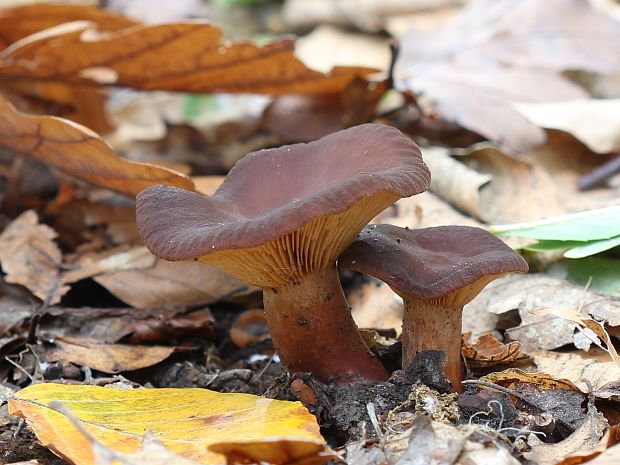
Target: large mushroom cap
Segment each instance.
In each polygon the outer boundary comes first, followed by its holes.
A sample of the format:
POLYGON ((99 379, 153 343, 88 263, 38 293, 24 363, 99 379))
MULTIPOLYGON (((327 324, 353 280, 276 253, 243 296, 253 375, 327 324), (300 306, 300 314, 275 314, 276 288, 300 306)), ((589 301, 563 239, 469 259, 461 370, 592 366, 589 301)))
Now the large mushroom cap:
POLYGON ((155 186, 142 191, 137 197, 137 221, 140 234, 149 249, 157 256, 170 260, 198 259, 224 268, 247 282, 265 287, 272 287, 294 281, 295 277, 330 265, 370 219, 399 198, 413 195, 426 190, 430 181, 430 174, 415 144, 395 128, 374 124, 366 124, 334 133, 309 144, 297 144, 250 153, 235 165, 220 188, 210 197, 166 186, 155 186))
MULTIPOLYGON (((385 225, 370 225, 363 229, 357 240, 350 245, 338 259, 338 266, 343 269, 355 270, 382 280, 396 291, 399 295, 419 300, 436 300, 478 283, 476 292, 468 292, 462 300, 471 300, 485 284, 499 276, 511 272, 528 272, 527 262, 501 240, 481 228, 462 226, 444 226, 421 229, 405 229, 387 224, 385 225)), ((461 305, 468 302, 460 301, 461 305)))

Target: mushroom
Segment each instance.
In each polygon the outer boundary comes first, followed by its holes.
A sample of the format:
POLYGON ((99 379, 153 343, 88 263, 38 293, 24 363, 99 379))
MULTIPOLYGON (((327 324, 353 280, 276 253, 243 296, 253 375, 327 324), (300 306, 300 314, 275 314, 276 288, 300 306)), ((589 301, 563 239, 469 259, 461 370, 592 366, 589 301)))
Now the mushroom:
POLYGON ((167 186, 150 187, 139 194, 137 200, 137 221, 140 234, 147 246, 155 255, 168 260, 196 260, 222 268, 243 281, 262 288, 266 315, 273 341, 282 361, 291 371, 311 372, 321 380, 345 382, 359 377, 374 380, 388 378, 388 372, 368 348, 359 334, 341 287, 335 263, 338 256, 356 237, 358 233, 372 218, 397 200, 426 190, 430 181, 430 174, 415 143, 394 128, 373 124, 366 124, 337 132, 309 144, 297 144, 249 153, 231 169, 224 182, 211 197, 167 186))
POLYGON ((409 367, 418 352, 433 349, 443 351, 447 354, 447 363, 443 371, 456 391, 461 392, 461 352, 462 310, 488 283, 510 272, 528 272, 527 262, 502 241, 483 229, 464 226, 444 226, 413 230, 385 224, 367 226, 338 259, 338 266, 342 269, 355 270, 382 280, 404 299, 404 307, 402 340, 403 368, 409 367))

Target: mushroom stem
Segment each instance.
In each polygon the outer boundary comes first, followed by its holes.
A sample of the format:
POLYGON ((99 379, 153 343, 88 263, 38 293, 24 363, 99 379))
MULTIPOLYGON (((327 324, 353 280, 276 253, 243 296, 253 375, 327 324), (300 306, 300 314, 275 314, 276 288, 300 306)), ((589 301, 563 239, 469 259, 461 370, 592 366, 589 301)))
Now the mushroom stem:
POLYGON ((389 377, 389 373, 378 359, 370 350, 360 335, 343 292, 335 265, 324 270, 307 275, 296 282, 282 287, 264 289, 264 304, 267 320, 273 341, 284 365, 294 372, 310 372, 323 381, 349 382, 361 378, 368 380, 384 380, 389 377))
POLYGON ((403 358, 402 366, 405 368, 412 364, 418 351, 437 350, 445 352, 447 361, 443 371, 446 377, 451 383, 455 392, 462 392, 461 352, 462 308, 446 306, 444 301, 439 302, 410 299, 404 299, 404 308, 402 342, 403 358))

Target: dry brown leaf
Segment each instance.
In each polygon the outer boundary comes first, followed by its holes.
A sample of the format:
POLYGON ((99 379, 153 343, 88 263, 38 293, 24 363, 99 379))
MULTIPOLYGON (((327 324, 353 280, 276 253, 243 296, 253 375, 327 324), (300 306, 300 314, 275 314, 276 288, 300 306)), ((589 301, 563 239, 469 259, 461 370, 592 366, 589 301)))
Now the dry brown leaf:
MULTIPOLYGON (((474 147, 467 155, 459 158, 468 167, 490 178, 489 182, 480 186, 475 183, 469 186, 456 180, 452 181, 453 185, 461 188, 460 192, 454 193, 447 198, 448 201, 463 194, 468 189, 478 190, 478 198, 473 197, 474 203, 466 205, 462 203, 457 206, 474 216, 488 223, 508 223, 538 219, 563 212, 556 186, 551 175, 545 169, 526 157, 509 155, 490 145, 482 144, 474 147)), ((453 177, 455 171, 446 170, 440 173, 434 172, 436 177, 453 177)), ((443 197, 443 192, 435 191, 439 195, 443 197)))
POLYGON ((473 343, 469 343, 471 333, 467 333, 463 335, 463 344, 462 351, 463 355, 467 360, 467 364, 471 366, 484 367, 489 367, 508 363, 529 358, 529 356, 522 351, 521 344, 516 341, 505 344, 499 341, 494 335, 487 333, 479 337, 477 341, 473 343))
MULTIPOLYGON (((580 352, 562 352, 540 351, 530 353, 535 363, 539 370, 555 377, 560 377, 568 379, 574 383, 584 392, 594 392, 599 390, 609 383, 617 382, 620 378, 620 368, 614 363, 609 361, 609 356, 604 352, 600 350, 591 350, 586 353, 580 352)), ((598 398, 600 396, 595 393, 598 398)))
POLYGON ((107 95, 103 90, 95 87, 72 85, 56 82, 45 82, 26 80, 0 80, 0 91, 20 110, 28 113, 41 114, 52 114, 79 123, 100 134, 104 134, 112 130, 106 109, 107 95))
POLYGON ((547 316, 564 318, 578 325, 585 335, 598 345, 602 347, 608 354, 612 361, 620 368, 620 358, 611 340, 610 336, 601 324, 595 320, 586 317, 578 310, 571 308, 546 307, 533 310, 532 313, 539 316, 547 316), (604 347, 601 346, 601 340, 604 345, 604 347))
POLYGON ((314 140, 341 129, 368 122, 374 117, 378 103, 388 89, 386 81, 369 83, 364 80, 356 78, 343 92, 318 96, 308 96, 290 95, 277 97, 264 112, 261 123, 266 129, 275 134, 284 142, 306 142, 314 140))
POLYGON ((609 424, 603 415, 597 411, 593 404, 591 405, 585 420, 582 425, 567 438, 559 442, 550 444, 542 442, 539 438, 531 433, 528 438, 528 443, 532 450, 524 453, 526 459, 531 460, 539 465, 556 465, 563 464, 567 465, 580 463, 580 457, 586 456, 590 456, 600 450, 605 450, 609 441, 609 424), (575 461, 570 461, 571 457, 575 457, 575 461))
POLYGON ((599 155, 593 152, 573 136, 565 132, 553 130, 549 130, 547 143, 539 149, 528 153, 527 158, 551 174, 557 190, 560 194, 560 201, 563 212, 568 213, 607 207, 620 204, 620 178, 616 178, 616 182, 612 181, 607 185, 586 191, 578 191, 577 180, 582 176, 590 172, 612 158, 599 155))
POLYGON ((402 329, 403 307, 403 301, 389 286, 382 282, 369 277, 370 281, 354 288, 347 295, 347 299, 351 307, 354 320, 359 328, 380 329, 394 329, 399 335, 402 329))
POLYGON ((246 295, 256 290, 254 287, 244 284, 218 268, 195 262, 170 262, 156 258, 144 247, 133 249, 136 257, 125 261, 125 252, 100 260, 105 262, 119 260, 124 263, 122 268, 110 269, 104 273, 98 274, 92 278, 121 300, 137 308, 149 308, 170 305, 179 305, 183 306, 209 303, 228 297, 246 295))
POLYGON ((47 37, 38 40, 32 36, 0 53, 0 77, 15 79, 39 79, 84 84, 114 85, 147 90, 161 90, 195 92, 263 93, 277 95, 296 93, 316 95, 342 92, 354 78, 375 71, 365 68, 337 67, 328 75, 310 69, 294 56, 294 41, 289 39, 278 40, 259 47, 251 42, 223 42, 221 30, 210 24, 197 22, 146 26, 139 25, 111 34, 102 34, 88 23, 76 22, 59 26, 54 30, 47 30, 47 37))
POLYGON ((535 308, 552 307, 580 309, 585 317, 589 315, 598 320, 603 320, 611 327, 620 325, 620 302, 608 296, 584 290, 582 286, 544 274, 529 274, 527 275, 514 275, 501 278, 488 285, 472 302, 465 307, 465 313, 470 312, 481 317, 489 312, 498 317, 517 310, 521 320, 520 326, 508 329, 507 333, 510 339, 520 341, 525 351, 549 350, 573 343, 576 324, 561 318, 543 319, 531 313, 535 308))
POLYGON ((69 339, 59 338, 54 341, 54 347, 46 351, 47 362, 66 361, 107 373, 116 373, 144 368, 154 365, 166 359, 175 351, 175 347, 114 344, 103 344, 85 339, 69 339))
POLYGON ((424 150, 425 159, 433 173, 430 190, 454 206, 485 222, 506 223, 533 220, 564 213, 600 208, 620 203, 620 185, 583 192, 577 189, 577 179, 604 163, 608 158, 593 153, 582 143, 567 133, 552 130, 548 132, 548 141, 543 147, 519 156, 510 155, 493 146, 486 144, 477 144, 463 151, 457 150, 452 152, 465 155, 452 157, 447 149, 435 146, 424 150))
POLYGON ((479 172, 451 157, 447 148, 441 147, 429 147, 424 150, 424 159, 433 174, 431 181, 431 191, 453 206, 478 218, 482 216, 480 211, 481 205, 481 188, 489 183, 494 178, 491 174, 484 172, 479 172))
POLYGON ((0 236, 0 262, 3 270, 6 274, 5 280, 10 283, 19 284, 28 288, 34 295, 51 304, 59 303, 60 299, 69 289, 62 281, 60 269, 63 260, 61 252, 54 240, 57 235, 55 231, 47 225, 39 224, 36 211, 30 210, 23 213, 6 227, 0 236))
POLYGON ((263 308, 247 310, 240 314, 232 325, 229 331, 229 338, 238 348, 243 348, 262 341, 269 339, 270 335, 263 308))
POLYGON ((137 22, 119 14, 85 5, 76 5, 55 3, 37 3, 33 5, 26 5, 0 11, 0 48, 5 48, 16 41, 36 32, 44 30, 57 25, 77 20, 86 20, 95 23, 101 30, 110 31, 122 29, 137 24, 137 22))
POLYGON ((159 308, 149 309, 127 308, 93 308, 85 307, 77 308, 51 307, 43 314, 39 326, 39 334, 46 340, 58 338, 77 338, 109 344, 119 342, 135 344, 153 343, 168 344, 174 340, 187 340, 193 337, 208 339, 213 338, 213 317, 208 308, 189 311, 184 308, 159 308))
POLYGON ((516 384, 525 384, 532 385, 541 389, 549 389, 564 390, 582 392, 577 386, 567 379, 557 378, 545 373, 528 373, 521 370, 512 368, 500 372, 494 373, 481 377, 480 380, 513 389, 516 384))
POLYGON ((401 38, 401 52, 395 72, 397 89, 424 96, 418 100, 429 113, 438 113, 445 119, 457 122, 462 126, 514 150, 522 151, 545 142, 544 131, 530 122, 512 107, 513 102, 545 102, 586 98, 588 93, 559 73, 565 70, 582 70, 608 74, 617 72, 620 38, 620 24, 594 9, 589 2, 578 0, 553 0, 542 3, 537 0, 516 1, 508 0, 477 0, 471 2, 459 15, 442 26, 429 32, 411 31, 401 38))
POLYGON ((516 108, 519 112, 535 124, 544 128, 550 128, 565 131, 572 134, 594 152, 605 154, 613 152, 620 151, 620 99, 589 99, 562 102, 517 104, 516 108))
POLYGON ((86 128, 70 121, 48 116, 32 116, 18 112, 4 99, 0 96, 0 147, 28 156, 68 174, 93 184, 128 195, 134 196, 145 188, 157 184, 167 184, 186 189, 193 190, 193 184, 189 178, 177 172, 153 164, 132 162, 118 156, 97 134, 86 128))
POLYGON ((402 227, 417 228, 431 227, 445 225, 462 225, 484 227, 481 223, 470 217, 464 215, 443 200, 429 192, 424 192, 415 196, 401 199, 387 209, 372 220, 373 223, 380 223, 391 224, 402 227))
POLYGON ((477 441, 475 438, 477 427, 464 425, 458 428, 452 425, 437 421, 432 421, 428 415, 417 415, 406 421, 409 427, 405 432, 396 434, 389 432, 384 440, 386 444, 384 450, 389 463, 397 465, 420 464, 438 464, 447 465, 460 464, 483 465, 491 464, 504 465, 516 465, 520 462, 511 456, 507 449, 496 445, 493 441, 477 441))

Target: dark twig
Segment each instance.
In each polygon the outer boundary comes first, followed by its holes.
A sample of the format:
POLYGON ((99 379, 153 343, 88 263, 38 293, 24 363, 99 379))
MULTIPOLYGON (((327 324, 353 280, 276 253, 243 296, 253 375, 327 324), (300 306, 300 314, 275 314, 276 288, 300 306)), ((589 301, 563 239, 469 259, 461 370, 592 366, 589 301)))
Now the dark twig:
POLYGON ((387 85, 388 89, 393 89, 394 80, 393 75, 394 77, 394 71, 396 62, 399 55, 400 49, 398 42, 396 40, 392 40, 389 44, 391 55, 388 71, 387 85))
POLYGON ((594 170, 578 179, 577 184, 578 189, 582 191, 590 189, 600 185, 616 174, 620 172, 620 153, 613 158, 595 169, 594 170))

